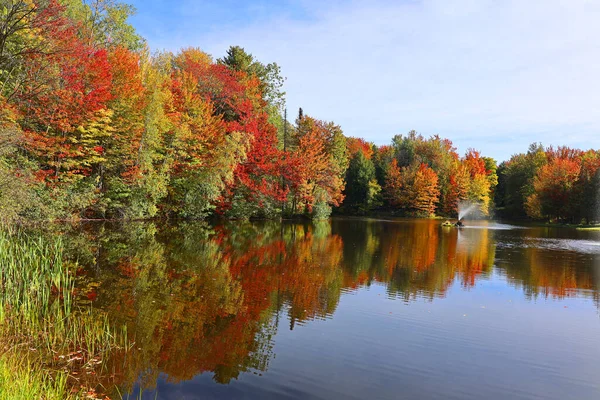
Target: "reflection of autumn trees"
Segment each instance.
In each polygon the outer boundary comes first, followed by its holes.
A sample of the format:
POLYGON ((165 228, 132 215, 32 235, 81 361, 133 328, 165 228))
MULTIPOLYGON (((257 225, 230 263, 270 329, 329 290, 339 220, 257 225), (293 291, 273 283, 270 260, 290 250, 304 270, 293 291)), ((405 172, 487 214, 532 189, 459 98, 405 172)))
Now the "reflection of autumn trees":
POLYGON ((494 247, 487 230, 442 230, 438 221, 428 220, 384 223, 354 220, 337 222, 336 230, 343 232, 344 248, 345 284, 351 287, 376 281, 387 284, 389 294, 407 299, 417 296, 435 297, 443 295, 456 277, 460 276, 465 287, 474 286, 476 277, 491 270, 494 258, 494 247))
MULTIPOLYGON (((458 278, 464 288, 474 287, 477 280, 491 274, 495 261, 504 272, 511 284, 522 287, 527 296, 534 297, 540 295, 561 298, 587 290, 587 294, 597 296, 597 283, 600 278, 600 260, 590 263, 589 256, 574 252, 551 250, 533 245, 513 251, 509 248, 496 249, 496 236, 500 231, 484 229, 441 229, 438 221, 424 220, 405 222, 398 221, 390 222, 353 220, 334 222, 334 231, 339 232, 344 242, 344 286, 352 288, 377 282, 387 284, 388 294, 408 300, 417 296, 432 298, 445 295, 448 287, 458 278)), ((511 235, 518 237, 523 236, 544 237, 543 231, 512 231, 511 235)))
POLYGON ((187 380, 200 373, 211 372, 217 382, 226 383, 245 371, 267 369, 272 354, 272 337, 278 327, 279 316, 287 314, 292 328, 296 323, 332 314, 336 307, 342 286, 342 242, 339 236, 332 235, 329 223, 310 225, 290 225, 281 230, 281 225, 269 223, 216 228, 195 224, 157 229, 153 224, 134 224, 87 233, 88 247, 74 249, 82 254, 88 266, 86 280, 98 283, 96 305, 107 310, 115 322, 126 323, 135 342, 134 351, 124 360, 115 358, 110 365, 126 389, 139 380, 144 387, 152 387, 161 372, 174 381, 187 380))
POLYGON ((225 383, 247 371, 266 371, 273 354, 273 337, 281 325, 291 329, 312 319, 330 317, 335 311, 343 291, 374 283, 386 285, 389 295, 408 301, 417 297, 434 298, 444 296, 456 280, 465 288, 473 287, 477 280, 491 274, 495 261, 511 283, 524 287, 526 295, 567 296, 576 289, 596 289, 592 266, 587 269, 575 265, 578 255, 568 254, 558 257, 550 251, 531 248, 514 252, 502 247, 496 248, 497 231, 482 229, 443 229, 437 220, 405 221, 334 220, 317 224, 244 223, 213 227, 202 223, 190 223, 161 227, 146 223, 131 223, 126 225, 86 227, 77 231, 70 243, 72 256, 87 268, 79 289, 95 306, 105 308, 116 324, 127 324, 131 336, 135 341, 134 351, 125 358, 116 354, 109 366, 121 387, 128 389, 138 381, 144 387, 152 387, 162 372, 172 381, 188 380, 201 373, 211 372, 215 381, 225 383))
POLYGON ((508 280, 514 285, 522 288, 527 297, 534 298, 541 296, 547 298, 562 298, 574 296, 593 296, 597 298, 598 281, 600 277, 598 273, 600 265, 600 259, 596 256, 569 251, 559 250, 552 250, 529 244, 523 251, 511 253, 511 262, 503 262, 498 265, 505 271, 508 280), (590 262, 590 257, 595 258, 595 262, 590 262), (521 267, 524 263, 528 268, 521 267))
POLYGON ((290 307, 289 311, 292 328, 295 321, 303 321, 310 318, 323 317, 332 314, 337 306, 342 288, 343 276, 341 268, 343 243, 339 236, 333 235, 317 240, 309 231, 305 237, 290 246, 289 253, 284 262, 280 267, 283 271, 280 276, 285 298, 289 303, 290 307))
POLYGON ((449 250, 447 253, 447 263, 456 267, 465 288, 475 286, 476 278, 482 275, 490 273, 495 259, 495 244, 491 239, 492 231, 485 229, 480 229, 476 230, 470 230, 460 231, 455 235, 447 235, 449 246, 449 250))

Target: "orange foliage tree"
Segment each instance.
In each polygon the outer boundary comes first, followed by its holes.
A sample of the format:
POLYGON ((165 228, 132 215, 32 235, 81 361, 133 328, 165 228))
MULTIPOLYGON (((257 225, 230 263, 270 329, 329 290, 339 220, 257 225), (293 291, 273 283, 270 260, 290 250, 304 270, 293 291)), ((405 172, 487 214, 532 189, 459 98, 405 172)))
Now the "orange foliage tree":
POLYGON ((558 219, 564 219, 571 215, 573 188, 578 178, 581 171, 581 163, 577 160, 562 158, 555 158, 546 165, 541 168, 535 178, 533 184, 535 191, 527 200, 526 209, 529 215, 536 218, 545 217, 552 217, 558 219))
POLYGON ((452 215, 458 214, 458 210, 459 202, 467 199, 471 183, 471 178, 468 167, 464 163, 456 162, 454 170, 449 180, 449 189, 445 199, 444 208, 445 213, 452 215))
POLYGON ((405 202, 405 198, 403 195, 403 190, 402 173, 399 167, 398 168, 397 160, 393 159, 390 164, 387 170, 386 178, 384 188, 384 195, 387 200, 392 206, 397 207, 401 206, 405 202))
POLYGON ((324 213, 328 217, 329 213, 326 209, 331 206, 339 206, 344 199, 343 191, 345 184, 343 177, 347 166, 346 140, 338 126, 303 115, 297 120, 298 125, 295 137, 296 142, 292 151, 287 154, 287 162, 284 168, 288 173, 285 177, 290 186, 293 212, 304 211, 315 214, 312 209, 319 204, 318 213, 324 213))
POLYGON ((409 189, 411 198, 411 207, 418 215, 432 215, 435 213, 436 205, 439 199, 440 192, 438 186, 438 177, 436 173, 425 164, 421 164, 415 173, 412 183, 412 187, 409 189))

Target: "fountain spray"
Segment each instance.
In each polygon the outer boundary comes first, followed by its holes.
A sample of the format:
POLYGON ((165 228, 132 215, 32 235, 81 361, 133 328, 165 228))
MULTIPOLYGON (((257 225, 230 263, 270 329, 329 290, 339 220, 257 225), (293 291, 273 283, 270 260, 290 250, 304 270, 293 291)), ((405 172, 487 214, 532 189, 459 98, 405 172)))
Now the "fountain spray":
POLYGON ((479 204, 475 203, 476 202, 464 201, 460 201, 458 204, 458 220, 460 221, 464 218, 469 215, 475 214, 479 214, 480 212, 479 204))

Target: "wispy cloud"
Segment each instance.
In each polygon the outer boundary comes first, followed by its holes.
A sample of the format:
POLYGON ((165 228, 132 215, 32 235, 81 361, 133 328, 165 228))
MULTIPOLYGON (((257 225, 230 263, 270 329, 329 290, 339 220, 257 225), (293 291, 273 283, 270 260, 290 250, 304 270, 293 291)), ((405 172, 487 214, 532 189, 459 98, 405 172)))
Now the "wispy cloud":
POLYGON ((332 1, 323 6, 320 1, 274 2, 265 1, 249 3, 235 2, 214 3, 189 1, 170 11, 170 16, 150 10, 157 2, 139 2, 140 15, 135 21, 154 48, 176 49, 183 46, 198 46, 218 57, 232 44, 241 45, 265 62, 277 61, 283 69, 291 114, 301 105, 309 114, 340 123, 348 135, 364 137, 379 144, 387 143, 393 135, 415 129, 427 135, 437 133, 450 138, 464 151, 468 147, 475 147, 501 160, 515 152, 523 151, 531 141, 600 148, 600 79, 597 74, 600 63, 600 0, 512 0, 332 1))

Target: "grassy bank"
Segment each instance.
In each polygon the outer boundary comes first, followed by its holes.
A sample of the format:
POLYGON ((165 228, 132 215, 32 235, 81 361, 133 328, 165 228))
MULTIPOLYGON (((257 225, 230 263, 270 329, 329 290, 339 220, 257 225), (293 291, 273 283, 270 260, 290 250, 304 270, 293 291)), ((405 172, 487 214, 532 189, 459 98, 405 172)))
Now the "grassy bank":
POLYGON ((108 322, 106 315, 96 309, 77 307, 75 299, 75 265, 69 265, 63 261, 63 246, 60 239, 50 241, 38 236, 34 237, 22 233, 0 230, 0 399, 35 399, 94 398, 103 370, 103 361, 112 351, 126 350, 128 345, 126 331, 113 329, 108 322))

